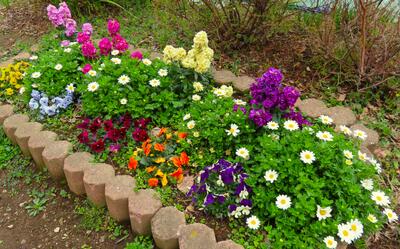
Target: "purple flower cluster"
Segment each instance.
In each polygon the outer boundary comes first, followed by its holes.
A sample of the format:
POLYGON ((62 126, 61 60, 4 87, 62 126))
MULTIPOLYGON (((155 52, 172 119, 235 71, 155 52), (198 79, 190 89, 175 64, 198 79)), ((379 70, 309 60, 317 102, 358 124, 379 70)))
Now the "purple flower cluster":
POLYGON ((57 114, 62 110, 66 109, 72 104, 74 100, 74 96, 73 92, 67 91, 67 92, 64 96, 60 96, 50 99, 49 98, 45 93, 42 93, 36 90, 32 90, 31 94, 31 98, 29 102, 29 106, 31 110, 35 110, 39 109, 40 111, 40 115, 43 116, 53 116, 57 114))
POLYGON ((193 185, 188 193, 188 196, 192 196, 194 202, 204 204, 205 209, 210 211, 217 210, 216 214, 223 214, 232 215, 237 218, 241 217, 243 215, 248 215, 252 206, 252 203, 249 196, 252 191, 250 187, 245 183, 245 179, 248 177, 240 163, 232 163, 224 159, 220 159, 218 162, 210 166, 205 167, 203 171, 200 172, 198 183, 193 185))
POLYGON ((71 18, 71 13, 68 6, 65 2, 61 2, 58 8, 51 4, 47 6, 47 14, 49 19, 55 27, 65 26, 65 32, 66 36, 70 37, 71 36, 76 32, 76 27, 77 25, 75 20, 71 18))
POLYGON ((310 123, 299 113, 294 111, 294 105, 301 94, 294 87, 288 86, 283 86, 281 83, 283 76, 279 69, 269 68, 260 78, 256 79, 256 82, 251 85, 250 90, 252 98, 250 101, 252 107, 249 113, 249 118, 254 121, 255 124, 260 127, 265 126, 268 122, 272 120, 275 115, 279 117, 288 118, 292 119, 299 123, 299 125, 309 125, 310 123))

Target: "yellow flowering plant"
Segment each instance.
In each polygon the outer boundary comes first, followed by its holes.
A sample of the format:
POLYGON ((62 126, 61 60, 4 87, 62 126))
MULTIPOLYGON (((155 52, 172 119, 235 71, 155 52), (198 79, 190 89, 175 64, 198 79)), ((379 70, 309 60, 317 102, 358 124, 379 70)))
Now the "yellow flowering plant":
POLYGON ((6 98, 12 96, 16 93, 19 92, 22 87, 21 81, 25 72, 29 66, 29 62, 22 61, 14 64, 10 64, 6 67, 0 67, 0 73, 1 71, 0 80, 0 97, 4 97, 6 98))

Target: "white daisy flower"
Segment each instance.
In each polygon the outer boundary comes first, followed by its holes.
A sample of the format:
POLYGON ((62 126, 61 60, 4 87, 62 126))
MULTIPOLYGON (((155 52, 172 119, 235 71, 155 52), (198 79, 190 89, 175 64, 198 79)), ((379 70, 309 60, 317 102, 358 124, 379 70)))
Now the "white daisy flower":
POLYGON ((253 215, 254 216, 252 216, 248 218, 247 218, 246 222, 247 226, 251 229, 256 230, 258 229, 260 225, 260 221, 257 217, 253 215))
POLYGON ((191 118, 191 114, 186 114, 185 116, 184 114, 183 120, 185 121, 191 118))
POLYGON ((299 126, 297 122, 293 120, 288 120, 284 122, 284 128, 290 131, 298 130, 299 128, 299 126))
POLYGON ((243 158, 247 160, 249 157, 249 151, 245 148, 243 147, 236 150, 236 155, 243 158))
POLYGON ((37 60, 38 58, 38 56, 37 55, 33 55, 28 58, 31 60, 37 60))
POLYGON ((122 85, 125 85, 130 82, 130 78, 126 75, 123 75, 118 78, 118 83, 122 85))
POLYGON ((39 78, 41 75, 41 73, 40 72, 35 72, 31 74, 31 77, 37 79, 35 78, 39 78))
POLYGON ((371 214, 369 214, 367 218, 371 223, 376 223, 378 221, 375 215, 371 214))
POLYGON ((192 97, 192 100, 195 101, 200 101, 201 100, 201 96, 197 95, 198 94, 194 94, 192 97))
POLYGON ((112 62, 117 65, 120 64, 121 64, 121 59, 115 57, 111 59, 112 62))
POLYGON ((352 159, 353 157, 353 155, 351 151, 349 150, 345 150, 344 149, 343 154, 347 159, 352 159))
POLYGON ((366 189, 367 190, 372 191, 373 189, 373 180, 371 179, 365 179, 361 181, 361 183, 362 187, 366 189))
POLYGON ((88 73, 88 75, 92 76, 90 77, 95 77, 97 74, 98 73, 94 70, 89 70, 88 73))
POLYGON ((398 215, 391 209, 386 208, 386 210, 385 208, 383 212, 387 217, 389 222, 396 222, 398 219, 398 215))
POLYGON ((358 151, 358 157, 360 160, 365 162, 365 161, 369 159, 366 153, 362 153, 361 151, 358 151))
POLYGON ((247 104, 246 102, 240 99, 234 99, 234 102, 236 105, 243 106, 247 104))
POLYGON ((229 135, 233 135, 231 136, 236 137, 240 132, 240 130, 239 130, 237 125, 236 124, 232 124, 231 123, 230 128, 229 130, 225 130, 228 136, 229 135))
POLYGON ((111 55, 115 56, 119 54, 119 50, 112 50, 111 53, 111 55))
POLYGON ((93 92, 94 92, 99 88, 99 84, 96 82, 92 82, 88 84, 88 91, 93 92))
POLYGON ((330 117, 325 115, 321 115, 319 118, 323 124, 329 125, 333 123, 333 119, 330 117))
POLYGON ((338 234, 337 234, 339 238, 340 238, 342 242, 346 242, 347 244, 351 244, 354 238, 354 233, 351 229, 351 227, 347 224, 339 224, 338 227, 338 234))
POLYGON ((216 96, 221 97, 225 96, 226 94, 225 90, 224 90, 220 88, 215 88, 213 92, 216 96))
POLYGON ((73 84, 72 83, 68 85, 67 84, 66 90, 70 93, 74 92, 75 90, 75 88, 73 84))
POLYGON ((354 239, 360 239, 363 233, 363 226, 361 222, 357 219, 352 219, 351 221, 347 223, 350 227, 350 228, 353 233, 353 235, 354 239))
POLYGON ((326 218, 332 217, 331 212, 332 212, 332 208, 328 206, 329 207, 322 207, 318 205, 317 206, 317 215, 316 213, 318 220, 328 219, 326 218))
POLYGON ((377 205, 382 206, 389 206, 390 202, 389 197, 382 191, 373 191, 371 194, 371 199, 374 200, 377 205))
POLYGON ((279 124, 278 123, 273 121, 269 121, 267 124, 267 128, 271 130, 277 130, 279 128, 279 124))
POLYGON ((316 135, 317 137, 318 138, 324 141, 331 141, 333 140, 333 136, 330 132, 324 131, 325 132, 319 131, 318 131, 316 135))
POLYGON ((122 98, 120 101, 121 106, 122 105, 126 105, 127 103, 127 99, 126 98, 122 98))
POLYGON ((276 180, 277 180, 277 179, 279 175, 275 170, 268 170, 267 172, 266 170, 264 177, 266 181, 272 183, 276 180))
POLYGON ((164 77, 168 75, 168 70, 166 69, 161 69, 158 71, 158 75, 161 77, 164 77))
POLYGON ((324 242, 327 248, 331 249, 335 249, 336 248, 338 244, 336 240, 335 240, 333 236, 328 236, 324 238, 324 242))
POLYGON ((56 64, 54 68, 54 69, 58 71, 62 69, 64 67, 60 64, 56 64))
POLYGON ((195 82, 193 83, 193 87, 195 91, 196 92, 200 92, 204 90, 203 84, 199 82, 195 82))
POLYGON ((153 79, 149 81, 149 83, 152 87, 156 87, 160 86, 160 81, 157 79, 153 79))
POLYGON ((193 129, 195 126, 196 122, 193 120, 189 121, 187 124, 187 128, 189 129, 193 129))
POLYGON ((65 48, 64 51, 66 53, 70 53, 71 52, 71 48, 65 48))
POLYGON ((353 132, 353 136, 362 140, 364 140, 368 137, 367 136, 366 132, 365 132, 361 130, 354 130, 353 132))
POLYGON ((344 125, 340 125, 339 127, 340 131, 344 133, 344 134, 350 136, 348 135, 352 135, 352 131, 348 127, 344 125))
POLYGON ((313 163, 316 159, 314 153, 310 151, 306 150, 300 153, 300 160, 307 164, 309 164, 313 163))
POLYGON ((152 61, 146 58, 142 60, 143 64, 146 64, 144 65, 148 66, 152 64, 152 61))
POLYGON ((276 203, 275 201, 276 206, 280 209, 287 210, 289 207, 290 209, 291 203, 291 198, 286 195, 279 195, 276 199, 276 203))

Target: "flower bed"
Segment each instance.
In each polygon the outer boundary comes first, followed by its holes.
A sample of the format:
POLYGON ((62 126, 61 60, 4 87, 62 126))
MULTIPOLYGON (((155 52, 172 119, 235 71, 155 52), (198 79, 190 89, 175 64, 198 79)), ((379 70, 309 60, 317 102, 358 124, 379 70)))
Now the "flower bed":
POLYGON ((181 183, 187 175, 195 175, 196 179, 188 194, 197 208, 218 218, 227 217, 236 228, 245 226, 252 231, 243 239, 243 234, 233 232, 230 237, 248 248, 268 248, 269 244, 276 248, 321 248, 322 243, 328 248, 336 248, 339 242, 361 246, 365 238, 382 228, 385 222, 396 222, 398 218, 391 208, 390 193, 379 186, 381 165, 369 155, 360 151, 360 146, 368 134, 360 130, 342 126, 334 128, 335 120, 325 115, 313 120, 299 112, 295 106, 300 94, 295 88, 283 85, 283 76, 278 69, 270 68, 250 86, 250 95, 242 94, 241 98, 233 98, 234 89, 229 85, 215 86, 210 73, 213 52, 208 46, 208 37, 203 31, 194 36, 192 49, 187 52, 184 48, 165 47, 163 59, 151 60, 137 50, 129 54, 127 41, 119 35, 119 24, 115 19, 108 22, 109 37, 102 38, 97 47, 91 39, 93 28, 88 24, 83 25, 81 32, 77 32, 66 5, 62 4, 59 9, 49 6, 49 19, 57 26, 64 26, 62 39, 52 50, 39 52, 33 59, 24 79, 26 104, 33 110, 39 109, 42 115, 53 116, 74 105, 79 105, 82 114, 87 116, 77 128, 83 130, 76 140, 92 152, 101 154, 103 159, 109 158, 136 178, 140 187, 160 188, 181 183))

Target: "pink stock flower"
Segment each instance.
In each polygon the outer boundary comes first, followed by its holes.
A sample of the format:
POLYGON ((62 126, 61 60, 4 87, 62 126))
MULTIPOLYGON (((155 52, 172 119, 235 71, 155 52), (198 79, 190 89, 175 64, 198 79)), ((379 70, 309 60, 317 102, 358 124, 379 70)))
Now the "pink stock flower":
POLYGON ((83 56, 87 57, 88 58, 94 58, 96 56, 96 52, 97 54, 96 48, 91 41, 88 41, 82 44, 82 52, 83 56))
POLYGON ((102 38, 99 42, 100 53, 103 55, 107 55, 111 52, 112 48, 112 42, 107 38, 102 38))
POLYGON ((76 38, 78 43, 82 44, 90 40, 90 35, 87 34, 83 32, 79 32, 77 36, 77 38, 76 38))
POLYGON ((93 32, 93 28, 91 24, 89 23, 84 23, 82 26, 82 32, 90 36, 93 32))
POLYGON ((93 67, 89 64, 86 64, 81 70, 84 74, 88 73, 92 68, 93 67))
POLYGON ((135 51, 131 53, 131 58, 135 58, 139 60, 142 60, 143 58, 143 54, 138 50, 135 51))
POLYGON ((76 27, 77 25, 75 20, 71 19, 66 19, 65 21, 65 25, 66 29, 65 32, 66 36, 70 37, 71 36, 76 32, 76 27))
POLYGON ((129 45, 125 39, 119 34, 115 34, 115 36, 113 38, 113 43, 114 49, 116 49, 122 52, 126 51, 129 47, 129 45))
POLYGON ((64 21, 67 19, 71 19, 71 14, 70 10, 68 6, 65 2, 61 2, 59 5, 59 7, 58 11, 64 21))
POLYGON ((51 5, 51 4, 47 6, 47 12, 48 18, 52 23, 55 27, 56 27, 60 26, 64 24, 64 21, 62 17, 59 13, 58 9, 53 5, 51 5))
POLYGON ((70 45, 70 41, 68 40, 64 40, 61 42, 61 46, 64 47, 68 47, 70 45))
POLYGON ((107 26, 109 34, 112 36, 113 36, 118 33, 120 29, 120 25, 118 21, 114 19, 110 19, 108 22, 107 26))

